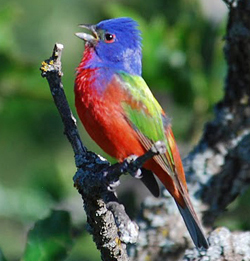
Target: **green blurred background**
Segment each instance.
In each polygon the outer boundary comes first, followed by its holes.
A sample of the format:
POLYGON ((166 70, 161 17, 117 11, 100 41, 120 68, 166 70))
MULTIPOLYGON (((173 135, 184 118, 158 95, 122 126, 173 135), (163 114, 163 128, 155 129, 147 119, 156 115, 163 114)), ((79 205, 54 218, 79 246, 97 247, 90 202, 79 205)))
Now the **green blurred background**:
MULTIPOLYGON (((123 16, 130 16, 139 22, 143 38, 143 75, 155 95, 172 119, 174 132, 183 156, 187 153, 198 140, 202 132, 203 124, 213 116, 212 107, 223 95, 223 82, 226 71, 226 67, 222 52, 226 21, 226 8, 222 1, 188 0, 157 0, 153 1, 133 0, 108 1, 100 0, 64 0, 60 1, 46 0, 41 2, 29 0, 18 1, 10 0, 1 0, 0 11, 0 215, 0 248, 8 260, 20 260, 25 248, 27 233, 34 225, 35 221, 47 217, 52 209, 61 209, 70 211, 72 225, 73 245, 66 260, 71 261, 83 260, 88 261, 100 260, 99 254, 96 250, 91 238, 85 230, 85 217, 80 196, 73 187, 72 179, 75 169, 72 150, 63 133, 63 127, 52 100, 46 80, 41 78, 39 70, 42 61, 50 56, 55 42, 61 42, 64 46, 63 56, 64 88, 71 107, 75 115, 73 90, 75 69, 80 61, 84 45, 73 33, 81 30, 76 26, 81 23, 96 23, 104 19, 123 16)), ((148 192, 141 186, 136 192, 130 178, 124 178, 120 190, 120 199, 127 198, 131 205, 125 203, 132 217, 136 216, 135 208, 148 192)), ((248 199, 247 195, 232 205, 232 211, 220 221, 234 228, 249 228, 249 224, 244 216, 245 203, 248 199), (238 220, 234 215, 236 211, 240 213, 238 220)), ((107 157, 90 139, 79 123, 79 127, 84 144, 90 149, 107 157)))

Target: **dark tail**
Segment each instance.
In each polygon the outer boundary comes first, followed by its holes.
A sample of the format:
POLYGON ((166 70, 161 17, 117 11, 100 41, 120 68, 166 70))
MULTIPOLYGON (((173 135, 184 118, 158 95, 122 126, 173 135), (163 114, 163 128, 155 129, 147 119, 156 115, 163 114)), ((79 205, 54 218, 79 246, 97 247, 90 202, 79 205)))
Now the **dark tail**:
POLYGON ((144 184, 155 197, 159 197, 160 193, 160 190, 158 184, 154 175, 151 171, 144 168, 141 168, 142 173, 142 177, 141 180, 144 184))
POLYGON ((202 230, 201 226, 195 213, 194 212, 194 216, 191 212, 191 211, 188 206, 185 206, 183 209, 176 201, 176 203, 181 214, 188 230, 192 239, 194 243, 197 248, 202 248, 208 249, 209 245, 202 230))

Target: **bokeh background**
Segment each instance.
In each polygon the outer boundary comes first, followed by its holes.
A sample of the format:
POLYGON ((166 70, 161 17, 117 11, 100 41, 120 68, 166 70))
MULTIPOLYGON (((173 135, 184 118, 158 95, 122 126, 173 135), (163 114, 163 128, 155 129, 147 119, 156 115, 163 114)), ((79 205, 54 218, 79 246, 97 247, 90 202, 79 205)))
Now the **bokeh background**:
MULTIPOLYGON (((96 23, 104 19, 125 16, 129 16, 138 21, 143 37, 143 76, 155 95, 172 119, 173 129, 183 157, 196 144, 202 132, 203 124, 213 117, 213 104, 220 100, 223 94, 223 84, 226 71, 226 65, 223 56, 223 37, 225 32, 227 9, 222 0, 157 0, 151 1, 135 0, 90 0, 63 0, 59 1, 53 0, 36 1, 28 0, 1 0, 0 9, 0 249, 8 260, 19 260, 25 249, 27 233, 37 220, 47 217, 52 209, 61 209, 69 211, 72 222, 73 245, 68 254, 67 261, 83 260, 88 261, 100 260, 99 254, 85 228, 85 218, 81 199, 73 185, 72 178, 75 172, 74 160, 71 148, 63 133, 63 126, 53 103, 46 80, 41 78, 39 70, 42 61, 50 56, 55 42, 61 42, 64 46, 63 57, 64 87, 70 105, 75 116, 73 89, 75 69, 80 61, 84 46, 82 41, 74 36, 74 32, 82 31, 76 26, 81 23, 96 23)), ((132 177, 123 178, 119 193, 131 216, 136 217, 138 207, 143 197, 150 194, 139 183, 131 182, 132 177)), ((228 214, 219 219, 218 224, 224 224, 233 229, 250 229, 250 224, 245 214, 249 197, 247 193, 233 203, 228 214)), ((91 140, 79 123, 79 128, 84 144, 90 149, 108 158, 91 140)))

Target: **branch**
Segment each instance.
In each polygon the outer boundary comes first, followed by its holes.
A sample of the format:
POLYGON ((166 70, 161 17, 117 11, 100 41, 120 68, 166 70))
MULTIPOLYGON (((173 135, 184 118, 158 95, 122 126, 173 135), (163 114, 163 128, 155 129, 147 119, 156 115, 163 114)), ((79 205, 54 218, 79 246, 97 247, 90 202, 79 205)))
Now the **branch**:
POLYGON ((84 202, 84 207, 86 212, 89 230, 93 237, 98 249, 100 248, 102 260, 128 260, 126 250, 126 244, 122 242, 118 226, 116 220, 122 215, 126 225, 120 230, 128 235, 127 240, 134 242, 137 237, 138 231, 137 225, 129 219, 124 210, 124 207, 118 203, 115 194, 102 187, 94 185, 100 173, 107 169, 110 165, 106 160, 87 150, 82 143, 76 126, 76 122, 69 108, 63 88, 61 80, 62 73, 61 70, 61 57, 63 46, 60 44, 56 44, 51 58, 43 62, 41 68, 42 76, 46 78, 49 84, 52 95, 56 106, 61 116, 64 126, 64 131, 74 151, 76 165, 78 169, 74 179, 75 185, 81 195, 84 202))
POLYGON ((78 132, 76 125, 76 121, 70 109, 64 92, 62 83, 61 78, 63 75, 61 67, 61 57, 63 48, 63 44, 56 44, 53 50, 52 57, 46 61, 42 62, 42 66, 40 69, 42 72, 42 77, 46 77, 56 106, 63 122, 64 126, 64 131, 73 149, 75 157, 76 165, 78 167, 81 165, 83 158, 87 151, 87 150, 83 145, 78 132))

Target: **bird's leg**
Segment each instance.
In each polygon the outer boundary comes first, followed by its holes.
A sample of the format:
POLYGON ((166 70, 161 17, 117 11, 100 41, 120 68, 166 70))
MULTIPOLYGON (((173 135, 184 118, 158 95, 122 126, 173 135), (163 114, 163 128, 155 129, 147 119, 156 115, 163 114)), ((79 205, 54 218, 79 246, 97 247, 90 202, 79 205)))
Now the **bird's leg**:
MULTIPOLYGON (((136 170, 137 166, 134 167, 133 166, 132 169, 129 171, 128 169, 129 174, 133 176, 134 178, 141 179, 142 177, 142 172, 140 168, 143 166, 139 166, 141 167, 137 169, 136 170), (135 170, 133 171, 133 167, 135 170)), ((135 155, 131 155, 124 160, 126 160, 128 164, 133 164, 138 158, 139 157, 135 155)))
POLYGON ((107 186, 108 190, 112 191, 116 190, 115 189, 120 183, 119 179, 122 174, 127 173, 131 174, 133 177, 138 178, 142 178, 142 174, 141 169, 145 162, 155 156, 160 154, 164 154, 166 151, 166 146, 164 142, 162 141, 157 141, 146 153, 140 156, 132 155, 126 158, 123 162, 114 164, 115 165, 110 166, 104 171, 103 180, 104 182, 107 186))
POLYGON ((125 159, 124 161, 127 161, 128 166, 127 171, 130 174, 134 177, 139 179, 142 178, 142 173, 140 169, 142 168, 142 167, 146 162, 147 161, 157 155, 166 153, 166 146, 164 142, 162 141, 156 141, 158 142, 154 143, 152 147, 144 154, 138 157, 134 155, 132 155, 125 159))
POLYGON ((120 181, 119 179, 123 172, 120 167, 120 166, 119 162, 108 167, 109 168, 105 171, 104 172, 103 176, 104 184, 106 184, 108 190, 112 192, 115 192, 116 188, 120 185, 120 181))

